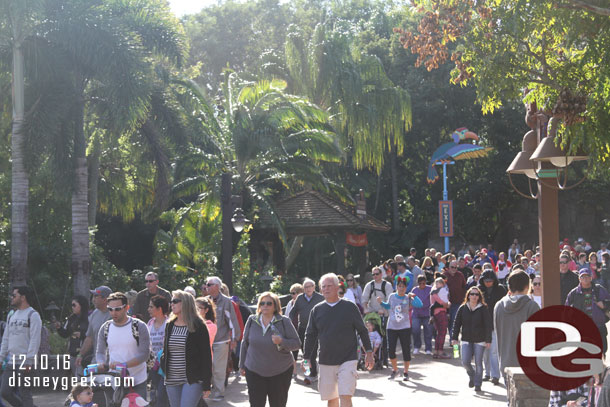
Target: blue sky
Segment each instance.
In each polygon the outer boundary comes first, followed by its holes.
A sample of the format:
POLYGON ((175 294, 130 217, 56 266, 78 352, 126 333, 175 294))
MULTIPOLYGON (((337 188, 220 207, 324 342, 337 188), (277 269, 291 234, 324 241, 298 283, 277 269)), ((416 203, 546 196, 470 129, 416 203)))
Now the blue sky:
POLYGON ((169 0, 170 5, 173 12, 179 17, 186 14, 191 14, 199 12, 203 7, 218 3, 214 0, 169 0))

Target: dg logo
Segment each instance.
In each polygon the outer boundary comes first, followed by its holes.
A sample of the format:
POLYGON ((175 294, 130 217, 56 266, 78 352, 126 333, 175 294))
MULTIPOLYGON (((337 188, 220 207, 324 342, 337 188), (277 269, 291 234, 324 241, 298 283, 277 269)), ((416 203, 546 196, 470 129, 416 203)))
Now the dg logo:
POLYGON ((602 339, 599 331, 592 319, 585 313, 575 308, 566 306, 550 306, 542 309, 531 316, 526 322, 522 323, 517 343, 517 353, 520 364, 525 374, 536 384, 546 389, 563 391, 575 388, 585 383, 592 375, 603 372, 604 366, 602 360, 602 339))

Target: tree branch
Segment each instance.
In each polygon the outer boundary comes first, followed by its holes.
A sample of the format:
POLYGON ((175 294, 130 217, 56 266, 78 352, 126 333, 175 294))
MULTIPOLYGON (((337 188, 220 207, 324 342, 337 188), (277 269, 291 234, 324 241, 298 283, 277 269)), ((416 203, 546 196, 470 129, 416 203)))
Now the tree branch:
POLYGON ((605 16, 610 16, 610 8, 604 8, 593 5, 581 0, 566 0, 573 4, 569 4, 571 5, 565 4, 557 4, 557 7, 575 9, 586 10, 591 12, 597 14, 605 16))

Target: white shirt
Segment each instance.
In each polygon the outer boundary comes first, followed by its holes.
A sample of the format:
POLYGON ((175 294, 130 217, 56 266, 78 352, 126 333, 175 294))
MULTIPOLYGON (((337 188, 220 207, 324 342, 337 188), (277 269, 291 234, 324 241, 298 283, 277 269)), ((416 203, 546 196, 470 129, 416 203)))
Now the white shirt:
MULTIPOLYGON (((118 327, 113 323, 110 324, 108 336, 109 362, 126 363, 138 354, 138 347, 135 339, 132 333, 132 323, 130 318, 125 325, 118 327)), ((146 363, 142 363, 128 369, 129 375, 133 377, 136 385, 147 381, 146 363)))

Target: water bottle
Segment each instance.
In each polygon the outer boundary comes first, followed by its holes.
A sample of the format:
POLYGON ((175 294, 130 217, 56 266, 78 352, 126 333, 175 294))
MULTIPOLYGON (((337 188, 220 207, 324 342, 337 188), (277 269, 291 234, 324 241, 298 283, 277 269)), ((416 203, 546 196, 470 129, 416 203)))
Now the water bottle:
POLYGON ((115 366, 115 370, 119 373, 121 377, 123 377, 127 376, 127 364, 125 363, 120 363, 115 366))
MULTIPOLYGON (((276 335, 281 337, 281 335, 278 329, 272 324, 270 328, 271 328, 272 335, 276 335)), ((276 344, 278 351, 282 350, 281 349, 281 344, 276 344)))
POLYGON ((98 372, 99 368, 99 365, 97 364, 89 364, 84 370, 83 374, 84 376, 88 376, 89 374, 93 374, 98 372))
POLYGON ((305 376, 310 376, 311 372, 309 363, 306 359, 303 363, 303 365, 305 372, 305 376))
POLYGON ((453 347, 453 356, 456 360, 457 359, 460 357, 459 346, 458 344, 454 344, 453 347))

